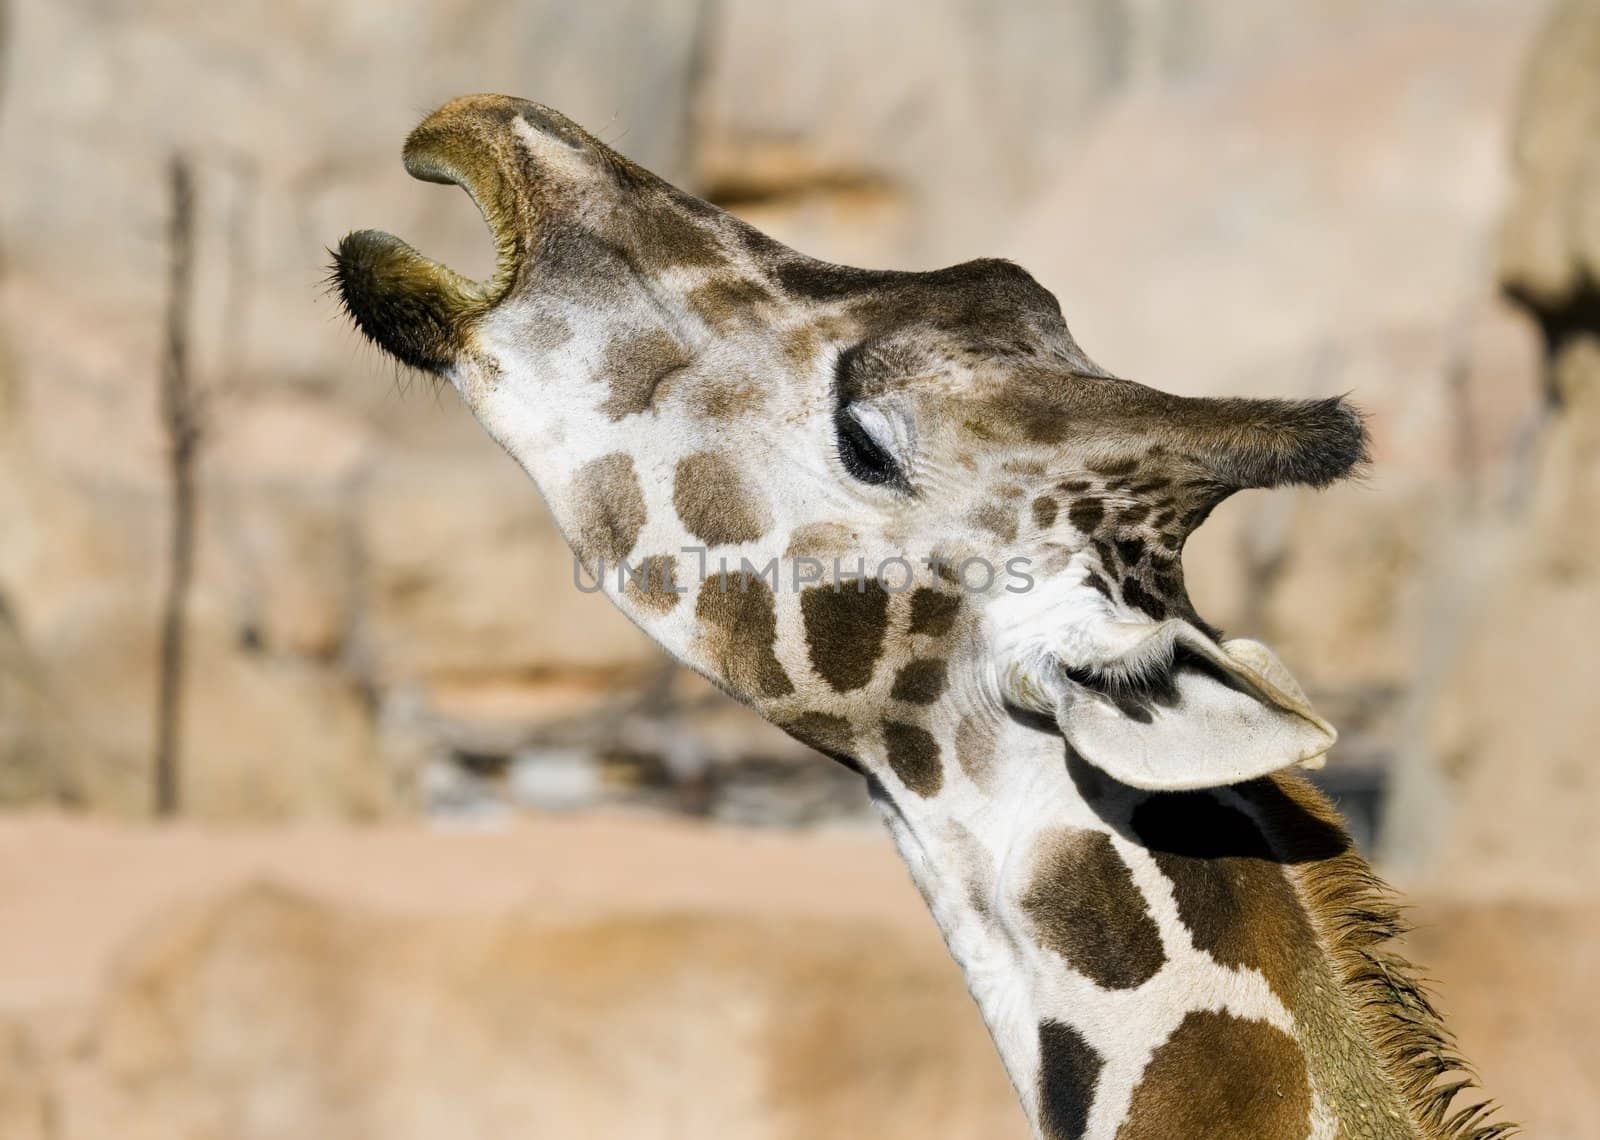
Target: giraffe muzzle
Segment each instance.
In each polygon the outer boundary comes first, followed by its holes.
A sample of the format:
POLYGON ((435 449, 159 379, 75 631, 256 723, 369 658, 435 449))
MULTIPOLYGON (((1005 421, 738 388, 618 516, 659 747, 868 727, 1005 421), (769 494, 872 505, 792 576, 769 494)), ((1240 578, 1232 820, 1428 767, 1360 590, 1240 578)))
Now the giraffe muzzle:
POLYGON ((492 234, 497 254, 494 273, 487 281, 474 281, 427 257, 402 240, 382 231, 362 230, 348 234, 333 253, 332 280, 349 315, 362 333, 403 364, 439 374, 468 350, 472 327, 511 292, 525 269, 537 240, 539 221, 561 189, 595 176, 594 144, 586 133, 558 113, 528 101, 497 95, 475 95, 455 99, 427 117, 407 138, 402 157, 407 171, 419 180, 459 186, 473 199, 492 234))

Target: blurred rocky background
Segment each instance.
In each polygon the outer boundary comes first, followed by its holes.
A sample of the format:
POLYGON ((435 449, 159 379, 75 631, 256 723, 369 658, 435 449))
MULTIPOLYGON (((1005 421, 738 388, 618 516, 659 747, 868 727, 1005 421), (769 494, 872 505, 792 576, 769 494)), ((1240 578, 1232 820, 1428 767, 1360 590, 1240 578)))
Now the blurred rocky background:
POLYGON ((1418 944, 1493 1092, 1542 1137, 1600 1136, 1597 990, 1588 976, 1597 918, 1600 589, 1600 3, 1587 0, 1084 0, 989 5, 970 0, 293 0, 0 0, 0 805, 0 1138, 488 1137, 546 1135, 1021 1135, 1020 1120, 953 969, 866 811, 857 782, 674 667, 604 601, 573 589, 570 558, 527 481, 445 392, 393 369, 350 333, 323 287, 328 246, 350 228, 384 227, 468 274, 492 265, 489 237, 465 196, 407 179, 398 146, 421 115, 453 94, 492 89, 552 103, 634 158, 808 252, 840 261, 921 269, 990 253, 1014 257, 1054 290, 1086 351, 1115 372, 1189 394, 1295 395, 1347 391, 1370 412, 1377 461, 1366 482, 1322 493, 1238 495, 1190 543, 1191 592, 1209 621, 1273 643, 1345 735, 1324 776, 1363 840, 1420 901, 1418 944), (173 569, 192 556, 174 739, 180 823, 152 831, 162 628, 173 569), (195 512, 192 544, 174 547, 173 436, 162 391, 174 334, 187 353, 195 512), (189 291, 174 291, 174 162, 189 173, 189 291))

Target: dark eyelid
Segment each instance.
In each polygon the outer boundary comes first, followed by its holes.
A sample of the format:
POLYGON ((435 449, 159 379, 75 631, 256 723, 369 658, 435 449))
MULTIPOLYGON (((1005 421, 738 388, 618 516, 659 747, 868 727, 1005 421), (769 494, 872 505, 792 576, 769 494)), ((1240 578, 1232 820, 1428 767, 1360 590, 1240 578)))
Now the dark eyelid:
POLYGON ((868 342, 857 342, 839 353, 835 363, 834 374, 835 400, 838 406, 844 406, 859 396, 861 386, 856 375, 856 364, 868 342))

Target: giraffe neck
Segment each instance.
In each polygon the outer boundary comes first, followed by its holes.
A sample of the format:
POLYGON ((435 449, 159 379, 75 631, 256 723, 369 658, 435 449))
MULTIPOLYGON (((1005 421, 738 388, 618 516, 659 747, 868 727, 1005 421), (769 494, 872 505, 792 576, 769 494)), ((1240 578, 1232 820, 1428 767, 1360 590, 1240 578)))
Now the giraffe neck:
POLYGON ((982 764, 963 751, 1004 757, 1012 775, 986 796, 961 803, 873 794, 996 1042, 1037 1137, 1132 1140, 1176 1136, 1278 1138, 1493 1136, 1426 1124, 1440 1094, 1423 1095, 1433 1078, 1458 1067, 1422 996, 1403 974, 1394 1012, 1435 1059, 1406 1061, 1355 975, 1350 960, 1390 963, 1371 949, 1394 929, 1345 931, 1325 920, 1343 888, 1381 919, 1379 890, 1327 805, 1298 778, 1268 780, 1212 793, 1150 794, 1116 785, 1066 751, 1059 735, 1007 719, 992 740, 943 742, 969 769, 982 764))

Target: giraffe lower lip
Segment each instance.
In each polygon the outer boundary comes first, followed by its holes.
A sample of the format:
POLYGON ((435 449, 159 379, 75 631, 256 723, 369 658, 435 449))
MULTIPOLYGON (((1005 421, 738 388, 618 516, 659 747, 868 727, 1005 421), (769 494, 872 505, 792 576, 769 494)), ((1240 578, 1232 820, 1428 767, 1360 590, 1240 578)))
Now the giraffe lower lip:
POLYGON ((384 232, 367 230, 347 234, 334 252, 332 276, 346 312, 364 335, 403 364, 432 372, 442 371, 461 354, 471 322, 489 306, 482 286, 423 256, 402 240, 384 232))

